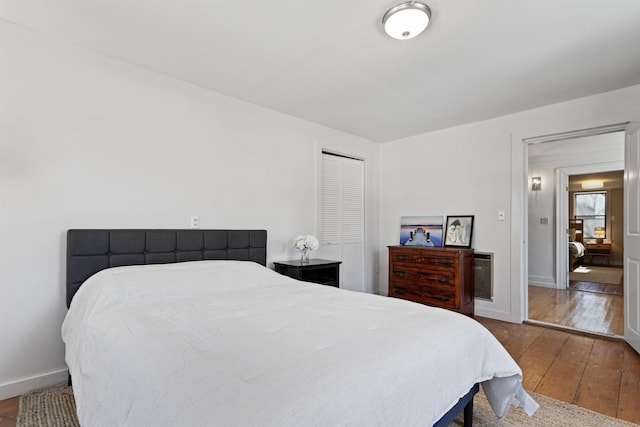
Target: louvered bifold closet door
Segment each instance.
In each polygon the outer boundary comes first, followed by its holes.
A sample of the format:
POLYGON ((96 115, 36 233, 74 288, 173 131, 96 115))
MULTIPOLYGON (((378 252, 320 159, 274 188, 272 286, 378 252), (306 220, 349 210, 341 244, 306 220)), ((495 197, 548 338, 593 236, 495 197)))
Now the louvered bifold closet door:
POLYGON ((328 256, 342 261, 340 287, 352 290, 364 291, 364 252, 365 246, 364 231, 365 227, 364 172, 364 161, 323 152, 322 161, 320 231, 320 240, 324 250, 328 256))

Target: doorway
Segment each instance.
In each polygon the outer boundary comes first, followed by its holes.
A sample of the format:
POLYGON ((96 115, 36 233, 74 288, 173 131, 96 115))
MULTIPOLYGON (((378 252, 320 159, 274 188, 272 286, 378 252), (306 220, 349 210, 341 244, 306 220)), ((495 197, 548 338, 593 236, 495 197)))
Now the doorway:
POLYGON ((623 246, 622 191, 624 160, 624 132, 610 132, 605 134, 563 139, 529 145, 528 164, 530 188, 528 198, 528 320, 584 331, 612 336, 622 336, 624 332, 624 302, 622 290, 622 250, 623 246), (576 196, 580 203, 594 200, 605 203, 592 215, 588 215, 575 205, 576 196), (594 225, 601 225, 610 235, 598 245, 594 233, 594 225), (582 184, 598 180, 603 183, 601 188, 582 191, 582 184), (570 251, 585 245, 592 251, 574 254, 570 251), (612 267, 612 260, 618 268, 617 274, 607 275, 612 267), (614 282, 617 278, 617 284, 609 286, 602 282, 614 282), (613 245, 616 249, 614 259, 611 249, 613 245))

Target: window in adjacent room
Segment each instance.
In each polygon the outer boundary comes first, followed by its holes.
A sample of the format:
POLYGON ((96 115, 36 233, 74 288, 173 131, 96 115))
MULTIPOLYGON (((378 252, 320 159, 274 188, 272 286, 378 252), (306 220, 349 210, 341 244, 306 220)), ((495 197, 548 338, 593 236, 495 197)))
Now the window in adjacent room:
POLYGON ((606 192, 581 192, 575 194, 575 219, 583 219, 584 235, 585 238, 596 238, 594 231, 595 227, 606 227, 606 192))

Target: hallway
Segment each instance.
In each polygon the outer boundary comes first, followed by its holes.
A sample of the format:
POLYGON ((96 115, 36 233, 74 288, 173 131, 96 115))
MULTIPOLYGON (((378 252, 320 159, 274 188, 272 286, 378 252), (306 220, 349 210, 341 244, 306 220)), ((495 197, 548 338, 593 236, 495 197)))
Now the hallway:
POLYGON ((533 286, 529 286, 529 319, 560 325, 580 330, 608 335, 615 335, 622 336, 624 332, 624 297, 620 295, 596 292, 576 290, 562 290, 533 286))

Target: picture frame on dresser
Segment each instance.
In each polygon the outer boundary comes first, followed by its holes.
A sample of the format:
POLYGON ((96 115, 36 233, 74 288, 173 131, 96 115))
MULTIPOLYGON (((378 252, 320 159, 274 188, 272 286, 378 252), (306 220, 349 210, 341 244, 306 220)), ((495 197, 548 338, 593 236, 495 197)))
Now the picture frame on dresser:
POLYGON ((445 232, 444 247, 470 248, 472 240, 473 230, 474 215, 458 215, 456 216, 447 216, 445 227, 445 232))
POLYGON ((400 244, 410 246, 420 246, 441 247, 443 240, 443 216, 401 216, 400 239, 400 244))

